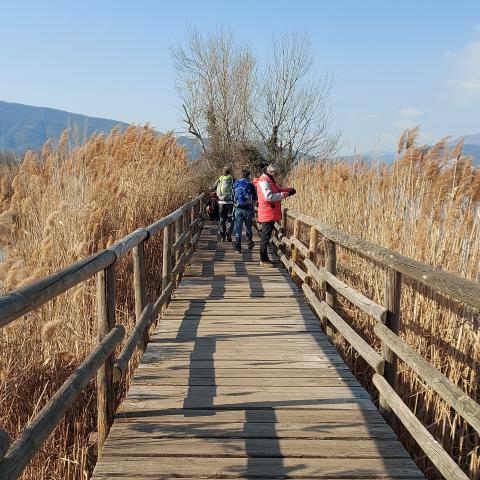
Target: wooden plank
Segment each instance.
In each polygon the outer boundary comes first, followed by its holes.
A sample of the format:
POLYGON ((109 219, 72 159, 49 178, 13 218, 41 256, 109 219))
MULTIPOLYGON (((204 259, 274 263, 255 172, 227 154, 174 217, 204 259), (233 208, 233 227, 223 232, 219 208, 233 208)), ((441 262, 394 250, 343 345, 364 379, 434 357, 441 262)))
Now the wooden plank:
MULTIPOLYGON (((292 418, 290 423, 279 423, 275 421, 265 422, 256 422, 244 421, 235 423, 231 422, 222 422, 203 413, 198 417, 194 415, 172 422, 164 422, 162 418, 152 417, 142 421, 118 418, 120 426, 113 430, 110 436, 110 444, 114 444, 114 439, 143 438, 154 437, 158 439, 172 437, 177 438, 192 437, 205 439, 214 438, 233 438, 237 439, 254 438, 302 439, 329 440, 341 439, 358 440, 396 440, 396 436, 390 428, 383 424, 368 424, 363 420, 356 422, 334 423, 330 422, 322 423, 315 419, 308 423, 296 423, 296 416, 292 418)), ((343 452, 347 453, 350 449, 346 448, 343 452)), ((407 455, 404 450, 402 456, 407 455)), ((229 413, 228 411, 217 413, 229 413)))
MULTIPOLYGON (((225 378, 235 379, 236 378, 248 378, 253 380, 256 378, 272 378, 272 373, 279 382, 283 379, 291 380, 297 378, 300 383, 303 378, 331 378, 354 379, 351 373, 345 366, 322 365, 322 367, 315 369, 302 369, 294 368, 272 372, 272 369, 257 368, 248 370, 243 368, 214 368, 195 369, 195 373, 193 377, 199 379, 203 377, 220 379, 225 378)), ((139 380, 150 371, 155 372, 159 379, 177 378, 181 377, 185 378, 190 376, 190 368, 178 368, 170 370, 162 369, 161 371, 156 367, 149 367, 148 365, 142 364, 136 374, 139 380)))
POLYGON ((373 459, 410 458, 405 449, 398 449, 398 440, 390 440, 364 439, 360 442, 354 440, 336 439, 332 440, 267 438, 249 438, 248 443, 241 438, 227 438, 217 439, 213 437, 208 439, 191 437, 175 438, 152 434, 145 436, 137 436, 131 432, 131 436, 123 437, 115 436, 115 441, 106 446, 106 452, 113 457, 133 457, 140 456, 159 457, 174 456, 181 452, 184 457, 194 456, 217 457, 246 457, 254 455, 258 457, 320 458, 338 458, 373 459))
POLYGON ((374 432, 380 427, 385 428, 393 433, 391 429, 377 410, 367 410, 359 408, 351 408, 347 410, 342 410, 339 416, 339 409, 325 408, 315 410, 303 409, 294 410, 278 408, 272 409, 250 409, 246 410, 241 408, 235 409, 194 409, 184 410, 183 408, 151 411, 132 410, 128 411, 121 409, 116 415, 116 423, 132 422, 148 422, 177 423, 192 422, 196 424, 211 424, 217 422, 229 423, 234 422, 251 424, 260 423, 275 423, 278 427, 292 422, 300 424, 311 425, 313 430, 317 424, 321 427, 326 427, 330 425, 338 426, 343 424, 347 425, 361 425, 368 426, 374 432))
POLYGON ((119 409, 105 452, 94 472, 94 479, 231 478, 329 478, 413 478, 423 478, 370 399, 321 330, 317 319, 283 270, 261 270, 250 252, 240 259, 227 244, 216 245, 216 224, 207 224, 195 255, 155 332, 137 370, 127 397, 119 409))
POLYGON ((189 457, 180 462, 181 451, 178 456, 152 458, 147 456, 122 459, 115 457, 110 457, 99 465, 95 471, 94 479, 130 479, 138 479, 138 472, 142 472, 142 478, 156 479, 161 480, 175 477, 234 478, 244 477, 269 479, 276 478, 334 479, 351 479, 355 478, 368 479, 424 479, 411 459, 358 459, 340 462, 335 458, 320 458, 314 459, 273 457, 275 458, 241 458, 218 457, 208 460, 203 457, 189 457))

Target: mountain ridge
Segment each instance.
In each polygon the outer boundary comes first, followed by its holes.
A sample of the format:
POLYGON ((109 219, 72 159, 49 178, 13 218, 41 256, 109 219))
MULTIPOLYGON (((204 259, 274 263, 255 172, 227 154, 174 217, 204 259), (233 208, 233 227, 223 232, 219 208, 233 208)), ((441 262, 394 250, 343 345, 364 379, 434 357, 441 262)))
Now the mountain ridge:
MULTIPOLYGON (((48 139, 52 139, 57 142, 64 130, 69 128, 73 130, 73 135, 77 135, 80 142, 89 137, 94 133, 109 133, 113 128, 118 127, 124 129, 128 127, 128 123, 112 119, 91 116, 70 112, 49 107, 41 107, 0 100, 0 150, 21 154, 27 150, 40 150, 48 139)), ((177 136, 177 141, 186 148, 189 159, 196 159, 200 154, 200 146, 195 139, 184 136, 177 136)))

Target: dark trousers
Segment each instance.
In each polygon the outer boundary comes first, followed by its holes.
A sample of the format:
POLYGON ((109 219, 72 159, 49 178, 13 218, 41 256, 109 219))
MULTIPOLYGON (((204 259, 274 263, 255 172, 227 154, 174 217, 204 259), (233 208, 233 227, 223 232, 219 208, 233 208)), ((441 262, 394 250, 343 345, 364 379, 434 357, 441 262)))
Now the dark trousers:
POLYGON ((233 229, 234 225, 233 214, 233 204, 219 204, 219 218, 220 216, 219 225, 219 235, 221 238, 225 238, 227 234, 231 236, 233 229), (227 220, 229 224, 228 230, 226 224, 227 220))
POLYGON ((275 222, 266 222, 262 224, 261 234, 260 249, 260 261, 269 261, 267 248, 271 238, 275 222))

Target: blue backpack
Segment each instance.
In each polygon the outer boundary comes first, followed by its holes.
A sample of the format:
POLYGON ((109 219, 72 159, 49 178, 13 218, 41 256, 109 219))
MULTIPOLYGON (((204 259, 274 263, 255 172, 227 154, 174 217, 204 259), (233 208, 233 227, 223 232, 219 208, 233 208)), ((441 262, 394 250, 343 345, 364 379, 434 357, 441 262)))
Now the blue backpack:
POLYGON ((250 192, 249 194, 248 187, 249 183, 246 179, 242 178, 242 179, 235 181, 234 186, 235 202, 237 206, 244 207, 252 204, 252 196, 250 192))

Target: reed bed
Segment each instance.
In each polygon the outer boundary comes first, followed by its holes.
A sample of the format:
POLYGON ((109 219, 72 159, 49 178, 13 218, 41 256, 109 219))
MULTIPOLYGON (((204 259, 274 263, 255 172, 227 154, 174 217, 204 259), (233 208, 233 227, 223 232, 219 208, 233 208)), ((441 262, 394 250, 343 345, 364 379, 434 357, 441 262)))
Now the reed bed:
MULTIPOLYGON (((354 162, 324 162, 314 165, 303 163, 294 170, 289 180, 297 190, 297 195, 288 200, 288 207, 317 218, 326 224, 471 280, 480 281, 480 171, 472 166, 471 159, 462 155, 460 143, 454 148, 449 148, 445 139, 432 147, 415 146, 416 129, 401 136, 396 161, 390 166, 382 164, 372 165, 358 159, 354 162)), ((480 398, 479 368, 480 356, 480 313, 412 281, 405 280, 401 302, 401 336, 423 356, 478 402, 480 398)), ((411 371, 404 365, 400 365, 399 390, 403 399, 472 479, 480 479, 480 444, 478 435, 411 371)), ((379 303, 383 303, 384 273, 381 268, 339 246, 337 254, 338 275, 345 281, 379 303)), ((353 306, 340 299, 339 307, 343 316, 371 344, 379 348, 370 320, 353 306)), ((339 337, 334 338, 345 358, 365 386, 375 395, 371 382, 371 371, 339 337)), ((431 479, 442 478, 400 425, 396 428, 418 464, 431 479)), ((321 244, 318 262, 322 262, 323 250, 321 244)))
MULTIPOLYGON (((71 147, 68 132, 64 134, 55 148, 48 142, 40 153, 28 152, 18 166, 3 171, 0 187, 0 248, 6 257, 0 264, 0 292, 7 292, 104 248, 139 227, 147 225, 171 212, 196 194, 197 190, 184 148, 179 146, 172 135, 158 135, 150 127, 132 127, 124 131, 114 130, 107 136, 95 135, 81 145, 71 147)), ((95 281, 91 280, 80 285, 0 331, 0 423, 14 439, 74 369, 96 344, 95 281)), ((30 480, 48 479, 65 480, 87 478, 95 458, 94 449, 89 444, 89 435, 95 429, 96 407, 95 389, 92 382, 21 477, 30 480)), ((116 318, 130 330, 135 320, 132 286, 131 259, 127 255, 117 267, 117 289, 116 318)), ((148 288, 151 299, 158 288, 158 273, 161 262, 161 237, 148 242, 146 251, 148 288)), ((122 385, 118 393, 119 400, 127 386, 122 385)))

